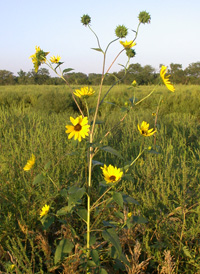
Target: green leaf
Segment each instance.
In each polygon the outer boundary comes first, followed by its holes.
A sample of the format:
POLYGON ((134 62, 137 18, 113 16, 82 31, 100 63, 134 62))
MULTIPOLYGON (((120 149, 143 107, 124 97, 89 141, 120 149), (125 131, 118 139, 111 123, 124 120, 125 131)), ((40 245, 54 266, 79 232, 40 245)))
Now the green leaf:
POLYGON ((47 215, 45 216, 41 219, 41 222, 43 226, 43 230, 47 230, 51 225, 54 221, 55 217, 54 219, 54 216, 47 215))
POLYGON ((189 250, 187 246, 183 246, 182 249, 184 253, 188 258, 192 259, 192 255, 191 255, 189 250))
POLYGON ((98 161, 92 160, 92 163, 93 167, 99 165, 104 166, 104 164, 103 163, 98 161))
POLYGON ((55 68, 55 70, 61 65, 65 62, 58 62, 58 64, 55 68))
POLYGON ((66 69, 65 68, 62 72, 62 73, 66 73, 71 71, 75 69, 69 68, 66 69))
POLYGON ((34 178, 33 185, 35 185, 41 183, 42 181, 45 177, 42 172, 41 174, 39 174, 34 178))
POLYGON ((122 250, 118 236, 116 233, 115 229, 113 228, 109 228, 111 229, 108 229, 102 232, 102 235, 105 240, 111 242, 111 243, 115 248, 118 254, 118 256, 120 256, 122 252, 122 250))
POLYGON ((77 210, 77 214, 86 222, 87 222, 87 210, 83 208, 81 208, 77 210))
POLYGON ((51 165, 51 161, 49 161, 44 167, 45 170, 48 170, 49 169, 51 165))
POLYGON ((62 208, 58 210, 56 214, 60 216, 65 215, 68 213, 69 213, 70 210, 68 206, 64 206, 66 207, 62 207, 62 208))
POLYGON ((123 159, 123 158, 120 153, 121 152, 119 152, 111 147, 109 146, 104 146, 106 147, 101 147, 100 149, 110 153, 122 159, 123 159))
POLYGON ((113 199, 117 204, 123 208, 123 199, 122 194, 118 192, 114 192, 113 195, 113 199))
POLYGON ((103 221, 103 225, 107 227, 109 227, 107 226, 115 228, 118 224, 117 222, 113 221, 103 221))
POLYGON ((149 221, 145 218, 141 216, 133 216, 132 215, 131 220, 137 223, 138 224, 143 224, 148 222, 149 221))
POLYGON ((68 191, 69 196, 69 200, 73 201, 75 203, 82 198, 82 197, 85 193, 85 188, 83 187, 84 188, 80 188, 76 186, 72 186, 68 191))
POLYGON ((63 188, 63 190, 62 188, 60 192, 61 196, 63 196, 64 198, 68 198, 68 193, 67 189, 63 188))
POLYGON ((118 211, 116 212, 114 212, 114 214, 117 218, 124 219, 124 214, 122 212, 118 211))
POLYGON ((108 274, 108 272, 103 268, 102 267, 99 271, 99 274, 108 274))
POLYGON ((59 243, 57 247, 56 248, 54 259, 54 263, 56 264, 61 260, 68 254, 71 252, 74 246, 71 242, 70 240, 66 239, 62 239, 59 243))
POLYGON ((133 198, 125 194, 122 194, 124 203, 132 204, 136 204, 139 205, 139 203, 133 198))
POLYGON ((92 259, 95 263, 98 267, 100 263, 98 251, 94 249, 92 249, 91 253, 92 259))
POLYGON ((98 51, 104 53, 102 49, 98 48, 90 48, 96 51, 98 51))

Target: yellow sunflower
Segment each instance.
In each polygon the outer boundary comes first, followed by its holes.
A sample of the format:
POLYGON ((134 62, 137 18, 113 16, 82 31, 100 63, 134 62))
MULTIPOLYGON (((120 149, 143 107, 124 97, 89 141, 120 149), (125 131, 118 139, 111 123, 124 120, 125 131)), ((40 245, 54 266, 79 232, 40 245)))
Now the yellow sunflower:
POLYGON ((125 49, 129 49, 136 45, 135 41, 134 43, 133 40, 129 41, 128 43, 127 39, 125 42, 121 41, 120 40, 121 45, 123 45, 125 49))
POLYGON ((31 157, 27 162, 28 163, 24 166, 23 170, 26 171, 30 171, 28 170, 32 169, 33 165, 34 167, 35 161, 35 156, 33 153, 31 157))
POLYGON ((120 169, 120 168, 115 167, 111 165, 108 166, 108 168, 105 164, 104 167, 101 167, 102 171, 103 171, 104 179, 107 183, 114 183, 120 180, 123 174, 123 173, 120 169))
POLYGON ((141 125, 140 127, 138 123, 138 129, 141 135, 142 135, 146 137, 151 136, 157 131, 152 129, 154 128, 150 129, 149 128, 149 124, 147 122, 143 121, 141 124, 141 125))
POLYGON ((45 206, 43 206, 40 212, 40 217, 42 217, 48 214, 50 207, 49 205, 45 204, 45 206))
POLYGON ((44 52, 43 49, 42 51, 40 47, 36 46, 35 49, 36 50, 35 54, 32 55, 28 58, 31 58, 34 65, 35 71, 36 72, 38 72, 38 69, 41 64, 46 62, 46 56, 50 53, 48 52, 44 52))
POLYGON ((57 57, 53 56, 50 58, 51 63, 59 63, 59 62, 61 58, 58 54, 57 57))
POLYGON ((167 67, 163 66, 162 66, 160 71, 160 75, 165 85, 170 91, 174 92, 175 90, 174 86, 172 85, 169 79, 170 75, 166 76, 165 75, 167 71, 167 67))
POLYGON ((90 87, 84 87, 79 90, 77 88, 74 93, 74 95, 75 95, 80 98, 83 97, 88 97, 94 94, 95 92, 92 87, 88 88, 90 87))
POLYGON ((74 140, 78 139, 79 142, 81 142, 81 138, 84 138, 89 135, 89 131, 90 125, 88 125, 88 118, 86 117, 83 118, 82 115, 75 119, 72 117, 70 117, 70 122, 71 120, 72 125, 66 125, 66 129, 67 127, 66 133, 69 133, 68 138, 69 139, 71 139, 74 135, 74 140))

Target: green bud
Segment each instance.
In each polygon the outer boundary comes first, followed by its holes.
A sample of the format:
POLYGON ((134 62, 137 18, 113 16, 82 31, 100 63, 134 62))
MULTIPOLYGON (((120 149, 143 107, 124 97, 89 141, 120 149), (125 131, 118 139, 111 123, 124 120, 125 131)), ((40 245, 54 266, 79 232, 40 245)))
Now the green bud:
POLYGON ((91 17, 88 15, 86 14, 82 16, 81 19, 82 24, 86 26, 90 24, 91 20, 91 17))
POLYGON ((136 54, 135 50, 133 49, 126 49, 126 54, 129 58, 133 58, 136 54))
POLYGON ((144 24, 146 23, 150 23, 151 17, 149 13, 145 11, 141 11, 143 12, 140 12, 138 17, 140 22, 144 24))
POLYGON ((126 37, 128 33, 128 29, 123 25, 120 25, 116 27, 115 32, 116 36, 120 38, 122 38, 126 37))

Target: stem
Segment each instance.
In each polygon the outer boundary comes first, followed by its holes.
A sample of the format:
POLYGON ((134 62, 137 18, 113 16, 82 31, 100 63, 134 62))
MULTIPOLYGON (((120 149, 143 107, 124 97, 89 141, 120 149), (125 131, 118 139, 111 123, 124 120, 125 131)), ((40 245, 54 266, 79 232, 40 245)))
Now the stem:
POLYGON ((151 96, 151 94, 155 91, 156 87, 156 85, 151 92, 145 97, 141 99, 141 100, 134 104, 137 105, 146 99, 150 96, 151 96))
POLYGON ((91 200, 91 183, 92 167, 92 161, 93 153, 92 155, 93 149, 91 145, 92 143, 92 135, 90 132, 90 141, 89 158, 89 165, 88 169, 89 173, 88 178, 88 186, 87 203, 87 258, 89 258, 90 254, 90 214, 91 210, 90 206, 91 200))
POLYGON ((97 208, 98 203, 103 197, 105 194, 109 192, 112 187, 109 187, 101 196, 92 206, 91 209, 92 211, 96 206, 97 208))
POLYGON ((102 50, 101 48, 99 39, 95 32, 94 32, 90 26, 89 24, 88 26, 91 31, 92 31, 96 38, 97 39, 98 47, 102 50))

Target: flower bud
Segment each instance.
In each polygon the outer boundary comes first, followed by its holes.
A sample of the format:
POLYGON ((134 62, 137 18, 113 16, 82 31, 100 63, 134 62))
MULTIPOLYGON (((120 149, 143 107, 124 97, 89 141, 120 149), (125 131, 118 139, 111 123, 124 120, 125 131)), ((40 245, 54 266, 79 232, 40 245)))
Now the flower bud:
POLYGON ((91 20, 91 17, 88 15, 86 14, 82 16, 81 19, 82 24, 86 26, 90 24, 91 20))
POLYGON ((144 24, 146 23, 150 23, 151 17, 149 13, 145 11, 141 11, 143 12, 140 12, 138 17, 140 22, 144 24))
POLYGON ((123 25, 120 25, 116 27, 115 32, 116 36, 120 38, 122 38, 126 37, 128 33, 128 29, 123 25))
POLYGON ((133 49, 126 49, 126 54, 129 58, 133 58, 136 54, 135 50, 133 49))

